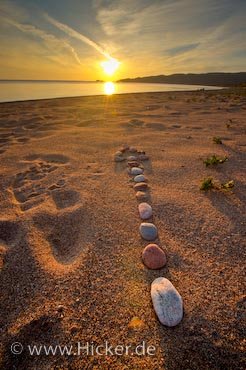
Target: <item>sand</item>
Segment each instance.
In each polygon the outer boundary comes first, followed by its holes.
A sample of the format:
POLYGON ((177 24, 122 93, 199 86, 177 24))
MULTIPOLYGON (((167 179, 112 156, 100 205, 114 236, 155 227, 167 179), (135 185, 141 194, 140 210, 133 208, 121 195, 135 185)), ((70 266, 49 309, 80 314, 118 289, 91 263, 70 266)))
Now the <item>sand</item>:
POLYGON ((131 94, 107 97, 84 97, 0 104, 1 213, 0 218, 0 254, 2 306, 1 317, 1 369, 200 369, 243 369, 244 332, 243 312, 245 301, 243 281, 245 216, 245 137, 246 93, 228 91, 206 92, 196 92, 131 94), (150 158, 145 171, 151 190, 151 202, 154 214, 153 220, 159 231, 159 244, 167 253, 167 265, 161 270, 149 271, 141 261, 142 250, 148 244, 141 239, 138 231, 140 222, 135 194, 123 163, 113 163, 114 153, 125 143, 146 151, 150 158), (144 342, 157 348, 154 356, 123 355, 119 356, 29 355, 27 345, 72 345, 90 343, 101 345, 106 341, 113 346, 120 344, 134 346, 144 342), (159 323, 153 309, 150 294, 151 281, 160 276, 168 278, 180 293, 184 302, 184 318, 176 328, 166 328, 159 323), (210 175, 218 182, 234 180, 235 186, 231 191, 212 190, 206 193, 200 190, 201 181, 210 175), (229 157, 228 161, 215 167, 205 167, 202 160, 213 154, 229 157), (11 354, 10 347, 13 342, 23 343, 24 351, 18 355, 11 354), (223 145, 214 144, 213 136, 221 137, 223 145))

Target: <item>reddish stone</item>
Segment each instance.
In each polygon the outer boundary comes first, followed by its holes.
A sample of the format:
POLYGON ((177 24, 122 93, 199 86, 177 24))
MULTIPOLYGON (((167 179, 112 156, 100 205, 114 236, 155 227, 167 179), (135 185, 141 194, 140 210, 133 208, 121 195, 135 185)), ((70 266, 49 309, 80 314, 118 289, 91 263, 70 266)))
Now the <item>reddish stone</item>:
POLYGON ((155 244, 148 244, 143 251, 142 256, 143 263, 150 269, 159 269, 165 266, 166 262, 166 256, 163 250, 155 244))

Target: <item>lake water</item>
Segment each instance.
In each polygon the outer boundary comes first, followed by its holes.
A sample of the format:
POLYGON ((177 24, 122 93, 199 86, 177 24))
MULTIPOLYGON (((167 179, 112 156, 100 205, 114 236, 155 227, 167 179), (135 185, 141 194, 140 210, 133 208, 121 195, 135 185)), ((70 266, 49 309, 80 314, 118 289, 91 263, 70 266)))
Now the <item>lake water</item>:
POLYGON ((69 97, 81 96, 102 95, 122 94, 129 93, 157 92, 168 91, 189 91, 201 89, 211 90, 218 89, 220 87, 208 86, 188 85, 168 84, 146 83, 116 83, 108 82, 104 83, 100 82, 51 82, 43 81, 45 82, 35 81, 0 81, 0 102, 20 101, 29 100, 33 100, 50 98, 69 97))

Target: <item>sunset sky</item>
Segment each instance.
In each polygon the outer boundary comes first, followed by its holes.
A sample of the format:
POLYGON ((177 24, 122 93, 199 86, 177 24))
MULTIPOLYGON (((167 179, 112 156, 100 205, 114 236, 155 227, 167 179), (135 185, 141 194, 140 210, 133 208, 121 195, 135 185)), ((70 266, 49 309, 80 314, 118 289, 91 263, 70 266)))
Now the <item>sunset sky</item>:
POLYGON ((87 80, 106 79, 101 64, 110 56, 122 63, 112 79, 152 75, 193 72, 195 73, 217 71, 233 72, 246 70, 246 0, 100 0, 61 0, 57 1, 41 0, 22 0, 10 1, 0 0, 0 79, 52 79, 87 80))

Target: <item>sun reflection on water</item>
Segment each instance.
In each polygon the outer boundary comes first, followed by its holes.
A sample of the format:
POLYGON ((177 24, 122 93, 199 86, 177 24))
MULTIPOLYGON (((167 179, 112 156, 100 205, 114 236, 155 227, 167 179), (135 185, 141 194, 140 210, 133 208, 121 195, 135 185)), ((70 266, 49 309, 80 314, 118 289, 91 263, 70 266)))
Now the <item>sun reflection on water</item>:
POLYGON ((111 95, 115 93, 116 87, 115 83, 111 82, 105 82, 104 85, 104 94, 107 95, 111 95))

